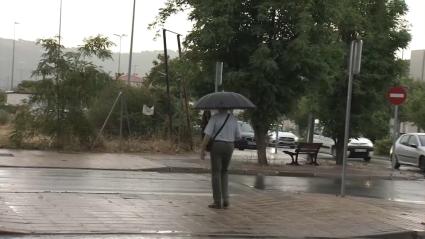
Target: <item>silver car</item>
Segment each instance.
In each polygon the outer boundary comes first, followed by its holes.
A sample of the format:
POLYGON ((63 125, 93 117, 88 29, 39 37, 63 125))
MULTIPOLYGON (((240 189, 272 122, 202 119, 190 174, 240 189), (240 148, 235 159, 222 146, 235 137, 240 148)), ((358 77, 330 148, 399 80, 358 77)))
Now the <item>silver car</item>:
POLYGON ((425 172, 425 133, 408 133, 399 137, 390 151, 390 157, 392 164, 393 168, 398 169, 402 164, 406 165, 410 165, 418 167, 425 172))

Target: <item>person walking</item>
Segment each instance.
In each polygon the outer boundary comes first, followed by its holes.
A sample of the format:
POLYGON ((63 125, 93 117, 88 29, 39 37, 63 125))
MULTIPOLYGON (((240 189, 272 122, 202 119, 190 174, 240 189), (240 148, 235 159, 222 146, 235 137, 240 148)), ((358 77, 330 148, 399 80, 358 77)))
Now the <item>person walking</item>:
POLYGON ((228 169, 233 152, 235 139, 236 140, 240 138, 240 131, 236 117, 225 109, 219 109, 218 112, 211 117, 204 131, 205 135, 201 145, 201 159, 204 161, 208 143, 212 141, 210 152, 212 184, 213 200, 214 200, 213 204, 208 205, 208 207, 217 209, 229 207, 228 176, 228 169))

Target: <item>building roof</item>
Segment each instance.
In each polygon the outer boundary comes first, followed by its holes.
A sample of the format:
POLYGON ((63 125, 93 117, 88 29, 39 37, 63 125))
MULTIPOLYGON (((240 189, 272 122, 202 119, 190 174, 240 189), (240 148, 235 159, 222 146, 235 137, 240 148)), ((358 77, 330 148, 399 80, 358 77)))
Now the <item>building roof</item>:
MULTIPOLYGON (((131 83, 143 83, 144 79, 142 77, 138 76, 139 75, 135 73, 131 75, 130 80, 131 83)), ((123 81, 125 81, 125 83, 128 79, 128 75, 126 74, 122 75, 118 78, 118 80, 123 81)))

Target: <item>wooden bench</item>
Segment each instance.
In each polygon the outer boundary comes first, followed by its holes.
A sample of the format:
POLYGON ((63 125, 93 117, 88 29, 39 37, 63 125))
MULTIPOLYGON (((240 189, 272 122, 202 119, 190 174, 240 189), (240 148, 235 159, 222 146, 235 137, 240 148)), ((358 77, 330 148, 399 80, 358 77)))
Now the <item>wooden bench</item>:
POLYGON ((309 164, 315 165, 319 165, 317 162, 317 155, 321 146, 322 146, 322 143, 306 143, 300 142, 296 147, 294 151, 282 151, 287 154, 291 156, 292 162, 287 164, 292 165, 299 165, 298 160, 298 156, 299 154, 303 154, 310 155, 310 156, 312 160, 309 164))

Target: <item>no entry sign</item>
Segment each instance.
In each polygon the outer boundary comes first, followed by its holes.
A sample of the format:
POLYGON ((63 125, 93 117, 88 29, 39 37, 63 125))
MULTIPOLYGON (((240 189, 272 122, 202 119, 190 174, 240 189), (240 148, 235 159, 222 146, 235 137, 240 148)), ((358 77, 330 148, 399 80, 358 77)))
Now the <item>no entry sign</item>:
POLYGON ((392 87, 388 92, 387 96, 390 103, 394 105, 398 105, 402 104, 405 100, 407 96, 407 94, 404 88, 405 87, 398 86, 396 87, 392 87))

